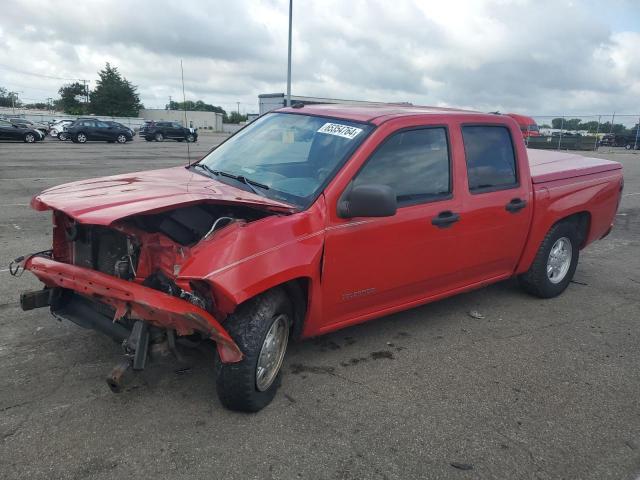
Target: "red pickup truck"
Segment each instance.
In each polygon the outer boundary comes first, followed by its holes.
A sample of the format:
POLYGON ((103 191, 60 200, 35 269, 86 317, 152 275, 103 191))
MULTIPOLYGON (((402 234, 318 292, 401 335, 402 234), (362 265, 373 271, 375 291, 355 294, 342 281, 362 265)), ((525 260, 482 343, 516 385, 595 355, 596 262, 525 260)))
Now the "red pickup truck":
POLYGON ((271 401, 280 383, 282 363, 289 339, 315 336, 516 276, 527 293, 548 299, 567 289, 577 266, 579 250, 610 233, 621 196, 623 177, 620 163, 559 152, 527 151, 518 124, 509 116, 430 107, 317 105, 282 109, 260 117, 192 165, 74 182, 49 189, 32 198, 33 209, 53 211, 53 240, 51 249, 17 259, 11 271, 29 270, 44 283, 45 289, 21 294, 22 309, 49 307, 54 316, 106 333, 124 345, 126 359, 107 379, 116 392, 127 368, 142 369, 151 352, 213 339, 217 348, 217 393, 224 407, 257 412, 271 401))

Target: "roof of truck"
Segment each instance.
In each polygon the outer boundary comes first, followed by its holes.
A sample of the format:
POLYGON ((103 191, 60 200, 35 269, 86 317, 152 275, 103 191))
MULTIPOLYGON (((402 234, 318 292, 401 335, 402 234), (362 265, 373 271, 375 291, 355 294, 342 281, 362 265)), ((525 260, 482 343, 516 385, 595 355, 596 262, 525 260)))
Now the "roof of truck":
POLYGON ((378 125, 390 119, 404 116, 421 115, 435 115, 454 114, 459 115, 482 116, 493 115, 482 112, 442 107, 422 106, 417 106, 405 104, 383 104, 361 105, 337 104, 313 104, 300 107, 290 107, 279 109, 276 111, 293 113, 314 115, 332 117, 355 121, 372 123, 378 125))

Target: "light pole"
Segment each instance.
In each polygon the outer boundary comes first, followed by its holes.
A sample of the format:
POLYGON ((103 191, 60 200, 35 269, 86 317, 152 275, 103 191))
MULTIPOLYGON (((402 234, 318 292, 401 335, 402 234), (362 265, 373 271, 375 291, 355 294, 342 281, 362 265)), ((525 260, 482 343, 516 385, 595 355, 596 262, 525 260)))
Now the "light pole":
POLYGON ((288 59, 287 82, 287 91, 286 106, 291 107, 291 63, 292 41, 292 8, 293 0, 289 0, 289 21, 288 44, 288 59))

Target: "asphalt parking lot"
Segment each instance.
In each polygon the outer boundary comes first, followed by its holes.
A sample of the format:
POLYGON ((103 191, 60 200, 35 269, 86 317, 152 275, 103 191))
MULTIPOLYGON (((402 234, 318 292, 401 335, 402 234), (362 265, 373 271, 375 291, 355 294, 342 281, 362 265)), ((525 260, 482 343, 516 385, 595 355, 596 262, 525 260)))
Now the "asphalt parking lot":
MULTIPOLYGON (((0 143, 0 429, 0 477, 4 479, 103 479, 140 478, 313 479, 442 478, 631 479, 640 474, 640 239, 640 155, 620 152, 599 155, 624 163, 626 181, 625 194, 612 235, 583 251, 573 285, 554 300, 540 300, 525 295, 510 281, 291 346, 284 366, 286 376, 273 404, 256 415, 238 414, 223 409, 216 398, 212 348, 190 352, 191 369, 177 369, 169 363, 158 365, 133 378, 125 392, 114 396, 106 386, 105 376, 120 359, 120 347, 100 334, 54 320, 45 309, 23 312, 18 307, 19 292, 39 285, 29 273, 15 280, 5 268, 13 257, 50 247, 50 215, 29 210, 29 197, 47 187, 78 179, 163 167, 186 163, 186 143, 149 143, 138 140, 126 145, 95 143, 80 145, 52 140, 36 144, 0 143)), ((203 134, 198 143, 189 145, 194 159, 225 137, 203 134)))

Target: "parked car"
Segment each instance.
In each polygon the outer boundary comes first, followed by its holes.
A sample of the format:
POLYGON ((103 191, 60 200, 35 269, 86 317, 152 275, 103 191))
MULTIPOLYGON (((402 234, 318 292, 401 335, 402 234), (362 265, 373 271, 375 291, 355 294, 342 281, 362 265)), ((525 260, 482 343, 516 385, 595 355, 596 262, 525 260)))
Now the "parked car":
POLYGON ((35 122, 22 118, 13 117, 8 119, 11 123, 20 127, 25 128, 35 129, 41 132, 45 137, 47 134, 49 129, 48 125, 43 123, 35 122))
POLYGON ((628 150, 636 149, 640 149, 640 141, 636 135, 636 131, 634 130, 631 135, 613 134, 607 134, 602 137, 598 143, 599 146, 604 146, 623 147, 628 150))
POLYGON ((197 141, 198 134, 196 129, 186 128, 176 122, 163 122, 148 122, 140 129, 140 138, 144 137, 146 141, 156 141, 160 142, 166 139, 173 139, 179 141, 184 141, 193 142, 197 141))
POLYGON ((623 188, 622 168, 617 162, 552 151, 527 150, 518 124, 508 116, 426 107, 317 105, 282 109, 260 117, 192 165, 73 182, 43 191, 30 202, 34 210, 53 210, 52 249, 18 258, 10 271, 30 270, 46 288, 21 294, 23 310, 48 306, 56 317, 104 332, 123 344, 127 357, 107 378, 111 389, 119 391, 126 368, 144 369, 152 337, 156 349, 178 350, 181 336, 191 345, 198 339, 217 342, 217 393, 223 405, 233 410, 258 411, 272 400, 280 383, 281 368, 289 339, 312 337, 516 276, 525 291, 540 298, 556 297, 568 287, 578 265, 579 251, 611 231, 623 188))
POLYGON ((115 128, 123 129, 128 130, 132 138, 136 135, 136 134, 134 130, 118 122, 112 121, 105 121, 106 124, 115 128))
POLYGON ((104 141, 112 143, 125 143, 132 140, 132 135, 129 129, 124 127, 111 126, 105 122, 94 119, 86 119, 76 121, 66 129, 65 134, 75 143, 84 143, 88 141, 104 141))
POLYGON ((21 140, 27 143, 33 143, 44 139, 44 135, 39 131, 35 129, 22 126, 11 122, 7 120, 0 119, 0 140, 21 140))
POLYGON ((65 131, 64 127, 67 127, 73 123, 73 120, 61 120, 51 125, 49 132, 49 135, 54 138, 57 138, 59 133, 65 131))

